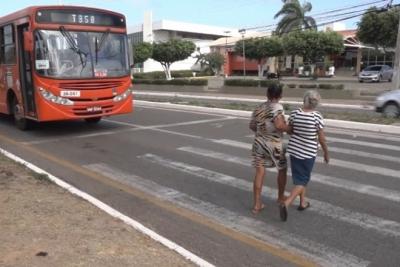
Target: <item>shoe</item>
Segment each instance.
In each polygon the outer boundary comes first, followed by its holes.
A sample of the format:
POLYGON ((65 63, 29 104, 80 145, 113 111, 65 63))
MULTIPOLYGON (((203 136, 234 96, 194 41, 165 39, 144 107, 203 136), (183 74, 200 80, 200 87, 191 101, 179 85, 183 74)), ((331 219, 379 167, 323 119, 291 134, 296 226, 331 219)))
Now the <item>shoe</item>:
POLYGON ((287 211, 287 207, 283 204, 282 203, 279 207, 280 211, 280 217, 282 221, 287 221, 288 214, 287 211))
POLYGON ((306 202, 306 205, 304 206, 299 205, 297 209, 299 211, 303 211, 308 208, 310 207, 310 202, 306 202))

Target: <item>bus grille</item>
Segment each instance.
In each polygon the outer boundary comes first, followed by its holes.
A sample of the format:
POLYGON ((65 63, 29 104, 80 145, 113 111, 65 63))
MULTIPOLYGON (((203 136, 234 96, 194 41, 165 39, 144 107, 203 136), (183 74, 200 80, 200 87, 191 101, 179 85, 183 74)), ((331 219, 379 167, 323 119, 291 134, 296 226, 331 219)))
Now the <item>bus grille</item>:
POLYGON ((120 86, 124 83, 120 81, 100 81, 102 82, 97 81, 93 82, 94 81, 81 81, 79 82, 70 82, 62 83, 60 84, 60 88, 66 90, 91 90, 102 89, 115 88, 120 86))

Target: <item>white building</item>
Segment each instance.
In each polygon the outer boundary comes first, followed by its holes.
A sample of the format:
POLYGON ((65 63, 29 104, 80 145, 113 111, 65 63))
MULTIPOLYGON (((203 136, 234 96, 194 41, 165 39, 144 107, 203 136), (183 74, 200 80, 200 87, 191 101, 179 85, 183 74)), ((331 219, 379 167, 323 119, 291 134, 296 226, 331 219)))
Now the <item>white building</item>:
MULTIPOLYGON (((200 53, 210 53, 210 43, 222 37, 229 36, 240 36, 238 29, 219 27, 197 24, 165 20, 157 21, 153 21, 151 12, 146 12, 144 18, 144 23, 130 27, 128 27, 128 35, 133 46, 138 43, 143 42, 147 42, 151 43, 156 42, 164 42, 173 39, 183 39, 193 41, 200 53)), ((149 59, 137 69, 135 71, 147 72, 163 70, 160 63, 153 60, 149 59)), ((193 57, 182 61, 176 62, 171 65, 171 70, 189 70, 197 60, 193 57)), ((196 56, 196 52, 192 55, 192 56, 196 56)))

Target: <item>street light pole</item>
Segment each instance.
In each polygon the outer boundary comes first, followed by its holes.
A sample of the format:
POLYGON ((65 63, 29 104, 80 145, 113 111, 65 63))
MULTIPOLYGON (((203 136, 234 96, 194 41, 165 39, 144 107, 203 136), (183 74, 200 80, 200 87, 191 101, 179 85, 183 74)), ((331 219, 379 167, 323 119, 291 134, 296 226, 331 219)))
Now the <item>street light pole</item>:
POLYGON ((224 30, 226 40, 225 45, 225 49, 224 53, 225 57, 224 64, 224 73, 226 79, 228 77, 229 69, 228 70, 229 66, 229 55, 227 49, 227 42, 228 34, 232 31, 227 30, 225 32, 224 30))
POLYGON ((245 49, 245 45, 244 36, 246 32, 246 29, 240 29, 239 32, 242 36, 242 40, 243 52, 242 51, 243 59, 243 78, 247 77, 246 76, 246 64, 245 49))

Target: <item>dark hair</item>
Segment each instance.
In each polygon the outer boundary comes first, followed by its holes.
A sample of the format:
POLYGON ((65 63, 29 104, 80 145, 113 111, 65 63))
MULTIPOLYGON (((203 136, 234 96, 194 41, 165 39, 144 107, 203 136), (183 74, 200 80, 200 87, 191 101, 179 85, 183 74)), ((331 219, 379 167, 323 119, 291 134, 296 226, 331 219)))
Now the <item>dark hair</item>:
POLYGON ((282 85, 278 84, 272 84, 268 87, 267 92, 267 97, 271 99, 276 99, 281 97, 282 95, 282 85))

